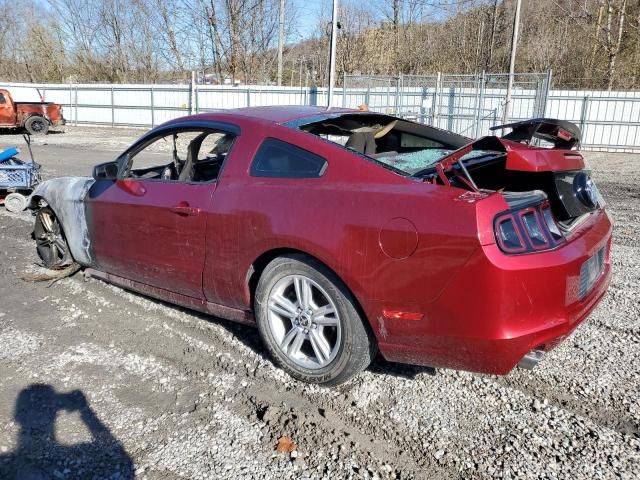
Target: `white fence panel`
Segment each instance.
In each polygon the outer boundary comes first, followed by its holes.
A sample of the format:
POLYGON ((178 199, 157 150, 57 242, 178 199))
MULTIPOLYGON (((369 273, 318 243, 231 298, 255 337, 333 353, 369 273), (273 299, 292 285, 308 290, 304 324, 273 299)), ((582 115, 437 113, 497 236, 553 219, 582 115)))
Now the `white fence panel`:
MULTIPOLYGON (((191 85, 32 84, 0 84, 8 89, 17 101, 39 101, 40 97, 63 105, 65 117, 70 123, 152 127, 175 118, 193 113, 251 106, 274 105, 327 105, 327 89, 313 88, 263 86, 196 86, 193 91, 191 85)), ((393 77, 384 77, 371 88, 357 87, 335 90, 334 105, 354 108, 366 103, 371 110, 398 114, 472 137, 490 134, 490 127, 501 123, 505 94, 504 88, 474 88, 473 81, 437 89, 433 85, 417 86, 393 83, 393 77)), ((511 107, 510 120, 524 120, 543 110, 545 116, 569 120, 580 126, 583 132, 582 149, 640 152, 640 91, 619 92, 551 89, 541 111, 536 89, 514 88, 511 107)), ((407 83, 414 80, 408 75, 407 83)))

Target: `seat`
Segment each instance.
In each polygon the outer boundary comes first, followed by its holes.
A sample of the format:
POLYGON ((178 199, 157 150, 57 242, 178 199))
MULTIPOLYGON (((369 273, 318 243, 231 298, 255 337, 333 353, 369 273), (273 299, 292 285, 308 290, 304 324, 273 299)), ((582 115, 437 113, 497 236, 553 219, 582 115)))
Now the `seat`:
POLYGON ((192 140, 189 145, 187 151, 187 158, 178 178, 178 181, 185 182, 189 182, 193 181, 195 171, 194 164, 197 160, 197 157, 201 146, 204 140, 209 134, 208 132, 204 132, 192 140))
POLYGON ((361 131, 357 132, 353 132, 349 137, 345 145, 345 147, 349 148, 353 150, 362 154, 369 155, 374 154, 376 150, 376 146, 375 139, 373 131, 361 131))

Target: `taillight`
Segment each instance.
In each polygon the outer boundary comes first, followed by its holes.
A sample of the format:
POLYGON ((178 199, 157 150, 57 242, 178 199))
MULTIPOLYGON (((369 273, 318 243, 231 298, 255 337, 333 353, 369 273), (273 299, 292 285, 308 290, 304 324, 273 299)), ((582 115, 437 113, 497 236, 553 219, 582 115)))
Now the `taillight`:
POLYGON ((519 215, 525 228, 529 240, 531 244, 536 250, 548 248, 549 246, 549 242, 544 232, 541 221, 539 219, 539 213, 534 207, 519 212, 519 215))
POLYGON ((513 254, 525 253, 553 249, 566 241, 560 230, 551 211, 548 200, 538 205, 518 210, 513 210, 501 213, 495 219, 495 231, 497 242, 501 250, 506 253, 513 254))
POLYGON ((524 241, 516 225, 516 221, 514 215, 509 215, 500 218, 496 223, 497 227, 496 231, 499 244, 502 250, 508 253, 519 253, 525 251, 525 246, 524 241))
POLYGON ((559 241, 564 240, 564 237, 559 228, 548 204, 542 208, 542 212, 546 227, 554 240, 559 241))

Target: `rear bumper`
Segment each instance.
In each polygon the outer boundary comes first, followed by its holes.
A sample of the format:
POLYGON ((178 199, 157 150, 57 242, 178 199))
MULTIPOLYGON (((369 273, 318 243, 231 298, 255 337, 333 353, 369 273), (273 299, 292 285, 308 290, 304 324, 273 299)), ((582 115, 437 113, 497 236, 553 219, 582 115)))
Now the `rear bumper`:
POLYGON ((514 256, 504 255, 495 244, 482 246, 476 252, 435 301, 421 306, 424 318, 418 321, 384 319, 384 338, 378 338, 381 352, 387 360, 495 374, 507 374, 533 349, 549 351, 570 335, 579 324, 584 321, 602 299, 610 283, 611 269, 609 256, 612 225, 606 212, 602 210, 595 213, 574 232, 565 246, 552 251, 514 256), (605 247, 604 270, 584 298, 579 298, 580 269, 583 263, 605 247))

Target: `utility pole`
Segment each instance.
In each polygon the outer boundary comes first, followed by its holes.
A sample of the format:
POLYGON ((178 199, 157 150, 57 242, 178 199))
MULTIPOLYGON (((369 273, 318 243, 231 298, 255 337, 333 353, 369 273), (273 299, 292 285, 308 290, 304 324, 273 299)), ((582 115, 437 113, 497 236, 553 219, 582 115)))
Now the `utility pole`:
POLYGON ((330 66, 329 76, 328 97, 328 103, 327 107, 331 109, 333 102, 335 80, 335 70, 336 56, 337 32, 338 0, 333 0, 332 23, 330 49, 330 60, 329 58, 330 66))
POLYGON ((279 19, 279 28, 278 51, 278 60, 277 81, 277 85, 280 86, 282 85, 283 66, 283 58, 284 36, 284 22, 285 0, 280 0, 279 19))
POLYGON ((514 19, 512 34, 511 52, 509 70, 509 75, 502 121, 503 124, 507 123, 509 117, 511 112, 511 100, 514 78, 515 64, 517 48, 520 14, 521 0, 516 0, 514 19))

